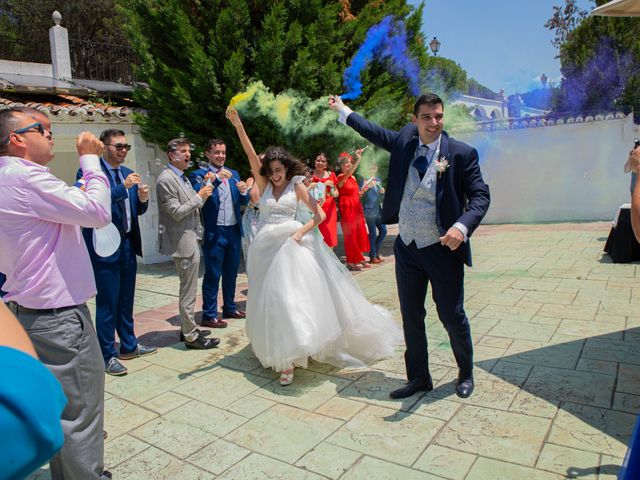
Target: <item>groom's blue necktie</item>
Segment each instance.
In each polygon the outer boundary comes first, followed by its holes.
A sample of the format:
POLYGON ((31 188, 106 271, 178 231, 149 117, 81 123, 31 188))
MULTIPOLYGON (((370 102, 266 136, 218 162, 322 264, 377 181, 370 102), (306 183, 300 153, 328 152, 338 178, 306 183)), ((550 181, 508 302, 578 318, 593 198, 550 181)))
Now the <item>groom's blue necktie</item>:
POLYGON ((425 174, 428 167, 428 147, 425 145, 421 145, 418 149, 417 153, 417 157, 415 159, 413 163, 413 167, 417 170, 421 181, 425 174))

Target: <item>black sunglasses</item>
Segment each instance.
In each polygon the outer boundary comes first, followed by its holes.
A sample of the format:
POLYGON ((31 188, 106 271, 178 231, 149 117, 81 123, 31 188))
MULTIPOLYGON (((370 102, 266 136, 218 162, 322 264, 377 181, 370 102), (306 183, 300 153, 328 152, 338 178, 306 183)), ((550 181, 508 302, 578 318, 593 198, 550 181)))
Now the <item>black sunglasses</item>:
POLYGON ((114 146, 114 147, 117 151, 126 150, 127 152, 131 150, 132 146, 129 144, 123 144, 120 143, 116 144, 104 144, 107 146, 114 146))
POLYGON ((12 134, 23 134, 33 130, 39 133, 40 135, 45 136, 45 131, 43 126, 38 121, 32 124, 17 130, 11 132, 8 137, 7 136, 1 144, 2 145, 8 144, 10 140, 12 134))

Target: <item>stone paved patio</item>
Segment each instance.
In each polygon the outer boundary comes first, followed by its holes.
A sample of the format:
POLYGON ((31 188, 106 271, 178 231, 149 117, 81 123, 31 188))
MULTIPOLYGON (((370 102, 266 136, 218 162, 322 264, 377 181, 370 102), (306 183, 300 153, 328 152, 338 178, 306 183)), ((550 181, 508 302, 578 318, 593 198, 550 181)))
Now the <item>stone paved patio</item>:
MULTIPOLYGON (((222 337, 220 349, 206 352, 188 351, 178 342, 177 281, 172 264, 140 268, 135 310, 138 333, 143 343, 163 345, 158 354, 126 362, 130 373, 122 378, 107 377, 105 399, 107 440, 105 448, 106 466, 117 479, 422 479, 479 480, 588 478, 615 479, 640 406, 640 270, 637 264, 612 264, 602 251, 610 224, 602 223, 482 226, 473 237, 474 265, 466 274, 466 307, 474 335, 477 391, 466 401, 454 396, 455 364, 446 336, 429 299, 428 328, 435 391, 400 401, 388 399, 389 390, 401 385, 404 379, 403 347, 395 355, 364 370, 347 371, 312 362, 306 371, 297 370, 294 385, 281 388, 275 373, 263 369, 251 352, 240 321, 232 321, 227 329, 214 332, 222 337)), ((392 257, 386 263, 356 275, 358 281, 369 300, 386 306, 400 321, 392 257)), ((242 300, 246 291, 246 277, 241 275, 238 288, 242 300)), ((49 478, 44 468, 31 478, 49 478)), ((391 237, 383 252, 390 253, 391 237)))

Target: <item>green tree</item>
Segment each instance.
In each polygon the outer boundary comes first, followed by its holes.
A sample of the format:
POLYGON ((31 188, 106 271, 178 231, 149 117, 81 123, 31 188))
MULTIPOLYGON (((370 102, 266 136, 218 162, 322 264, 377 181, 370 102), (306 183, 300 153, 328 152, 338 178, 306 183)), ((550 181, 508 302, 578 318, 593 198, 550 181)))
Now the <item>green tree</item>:
POLYGON ((429 56, 425 65, 425 71, 424 80, 426 88, 445 96, 448 96, 457 93, 468 93, 468 81, 466 71, 457 63, 447 58, 443 57, 429 56))
POLYGON ((545 27, 554 33, 554 37, 551 43, 559 50, 570 37, 571 33, 581 22, 587 16, 588 12, 578 7, 577 0, 565 0, 564 6, 553 6, 553 16, 545 23, 545 27))
POLYGON ((481 84, 471 77, 467 82, 467 93, 472 96, 476 96, 480 97, 494 100, 498 99, 499 95, 487 87, 481 84))
MULTIPOLYGON (((640 36, 640 19, 591 16, 584 19, 561 36, 555 36, 564 40, 559 44, 559 54, 563 79, 554 107, 555 111, 586 112, 617 110, 640 112, 640 93, 637 88, 640 84, 640 45, 637 40, 640 36)), ((572 0, 566 0, 567 6, 573 4, 572 0)), ((598 5, 606 2, 598 0, 598 5)))
MULTIPOLYGON (((234 144, 233 152, 240 152, 235 134, 223 115, 230 99, 254 81, 260 80, 274 93, 296 91, 310 100, 341 91, 342 73, 361 44, 368 29, 390 13, 406 22, 411 51, 423 66, 426 60, 420 28, 421 9, 416 10, 404 0, 372 1, 280 0, 118 0, 120 13, 131 42, 141 60, 139 78, 149 86, 135 90, 135 99, 148 110, 147 115, 137 117, 144 137, 161 145, 181 132, 201 146, 210 136, 218 136, 234 144)), ((404 115, 413 100, 404 80, 394 78, 385 66, 374 62, 363 71, 364 94, 352 104, 354 108, 386 118, 388 127, 397 127, 405 121, 404 115)), ((293 136, 286 137, 269 118, 255 117, 247 129, 258 147, 281 143, 303 158, 320 149, 327 150, 332 154, 343 147, 345 129, 332 128, 311 138, 297 139, 293 136)), ((235 166, 245 168, 243 160, 235 166)))
POLYGON ((50 63, 51 59, 48 33, 48 29, 53 26, 52 14, 56 9, 63 15, 62 25, 69 30, 69 38, 121 45, 129 45, 119 19, 114 14, 114 0, 78 0, 63 2, 56 0, 0 0, 0 44, 4 44, 4 48, 0 48, 1 58, 28 61, 50 63))

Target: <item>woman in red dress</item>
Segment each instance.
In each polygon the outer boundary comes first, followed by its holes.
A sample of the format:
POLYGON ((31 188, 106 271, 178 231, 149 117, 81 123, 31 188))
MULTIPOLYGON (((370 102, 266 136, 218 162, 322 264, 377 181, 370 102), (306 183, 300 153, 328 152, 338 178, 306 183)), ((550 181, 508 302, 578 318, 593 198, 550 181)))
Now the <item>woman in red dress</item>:
POLYGON ((358 149, 355 161, 351 155, 345 152, 341 153, 338 159, 342 173, 337 176, 337 185, 339 193, 338 202, 340 213, 340 221, 344 237, 347 266, 350 270, 362 270, 362 264, 367 265, 362 252, 369 251, 370 247, 368 236, 366 229, 363 208, 360 201, 359 188, 356 180, 353 175, 361 159, 362 149, 358 149))
POLYGON ((327 217, 318 227, 326 244, 333 249, 337 244, 337 209, 335 199, 338 195, 338 191, 336 187, 337 178, 334 172, 328 170, 328 161, 325 153, 320 152, 315 159, 313 176, 311 180, 312 183, 324 183, 326 186, 326 197, 322 207, 327 217))

